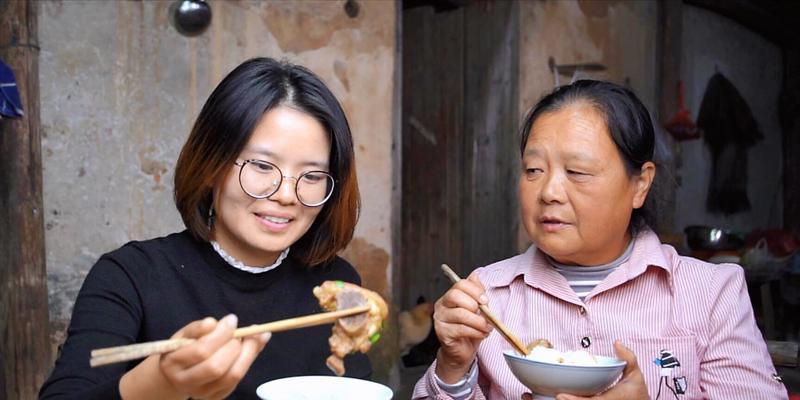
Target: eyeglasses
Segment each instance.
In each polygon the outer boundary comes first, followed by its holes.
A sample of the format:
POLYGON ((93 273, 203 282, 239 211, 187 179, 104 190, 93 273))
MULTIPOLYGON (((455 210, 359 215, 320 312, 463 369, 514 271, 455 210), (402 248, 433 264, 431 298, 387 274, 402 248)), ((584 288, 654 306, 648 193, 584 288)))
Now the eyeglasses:
POLYGON ((310 207, 316 207, 325 203, 332 196, 335 180, 329 173, 322 171, 306 171, 297 178, 283 175, 278 166, 267 161, 251 159, 233 163, 240 167, 239 182, 243 191, 253 198, 258 199, 268 198, 278 191, 284 179, 291 179, 295 181, 295 194, 301 204, 310 207))

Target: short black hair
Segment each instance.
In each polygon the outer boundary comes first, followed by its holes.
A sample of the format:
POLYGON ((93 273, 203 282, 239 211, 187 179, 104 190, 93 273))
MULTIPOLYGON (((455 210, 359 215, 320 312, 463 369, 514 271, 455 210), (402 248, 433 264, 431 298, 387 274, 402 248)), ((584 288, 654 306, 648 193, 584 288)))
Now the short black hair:
MULTIPOLYGON (((593 80, 579 80, 571 84, 558 87, 540 99, 534 107, 527 114, 521 128, 520 154, 523 155, 533 124, 541 115, 559 110, 574 103, 586 102, 602 115, 613 140, 623 159, 629 176, 640 174, 642 165, 648 162, 654 162, 655 140, 654 126, 647 108, 630 89, 610 82, 593 80)), ((631 227, 637 230, 646 226, 655 227, 651 196, 649 195, 642 208, 634 210, 631 219, 631 227)))

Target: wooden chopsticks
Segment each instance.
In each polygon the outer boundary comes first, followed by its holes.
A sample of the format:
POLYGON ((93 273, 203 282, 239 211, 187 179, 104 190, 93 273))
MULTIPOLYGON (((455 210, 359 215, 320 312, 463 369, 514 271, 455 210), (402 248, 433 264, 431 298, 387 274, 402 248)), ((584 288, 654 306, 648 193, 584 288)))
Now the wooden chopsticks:
MULTIPOLYGON (((504 324, 504 323, 493 314, 486 305, 479 304, 479 308, 481 312, 491 324, 495 326, 505 339, 519 352, 524 355, 528 355, 529 351, 522 343, 504 324)), ((462 279, 447 265, 442 263, 441 268, 444 273, 454 284, 462 279)))
MULTIPOLYGON (((98 349, 91 352, 90 366, 93 367, 142 358, 155 354, 164 353, 178 349, 195 341, 195 339, 185 338, 163 340, 113 347, 98 349)), ((366 305, 346 309, 297 317, 236 329, 233 336, 237 338, 268 332, 277 332, 300 328, 332 323, 341 318, 363 313, 369 311, 370 307, 366 305)))

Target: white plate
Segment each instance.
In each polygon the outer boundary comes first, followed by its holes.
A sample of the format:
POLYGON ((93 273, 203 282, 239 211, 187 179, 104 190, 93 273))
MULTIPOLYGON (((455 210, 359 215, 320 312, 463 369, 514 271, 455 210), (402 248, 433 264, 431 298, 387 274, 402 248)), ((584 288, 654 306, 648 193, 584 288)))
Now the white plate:
POLYGON ((267 382, 258 387, 256 393, 262 400, 350 400, 354 399, 365 400, 388 400, 392 399, 393 394, 391 389, 381 384, 365 380, 344 377, 326 376, 300 376, 279 379, 267 382))

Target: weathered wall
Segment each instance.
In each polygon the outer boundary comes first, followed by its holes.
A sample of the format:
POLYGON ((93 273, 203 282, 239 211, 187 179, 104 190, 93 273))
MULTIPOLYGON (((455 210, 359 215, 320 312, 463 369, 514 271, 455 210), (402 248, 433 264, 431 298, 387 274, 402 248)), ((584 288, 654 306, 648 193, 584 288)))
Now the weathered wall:
MULTIPOLYGON (((657 10, 655 1, 624 1, 586 0, 551 1, 521 2, 520 28, 521 32, 520 69, 520 116, 524 114, 540 97, 553 89, 555 83, 553 75, 548 67, 548 57, 554 57, 556 64, 601 63, 608 68, 602 72, 579 73, 579 78, 603 79, 630 86, 650 109, 656 104, 656 76, 655 59, 657 10)), ((561 75, 560 84, 568 83, 572 77, 561 75)))
POLYGON ((390 222, 392 173, 392 104, 395 49, 395 3, 391 1, 360 1, 360 14, 350 19, 343 9, 344 1, 239 1, 235 2, 211 1, 213 20, 207 32, 196 38, 183 37, 168 23, 168 2, 45 1, 40 3, 41 93, 46 243, 51 320, 55 331, 54 343, 61 342, 75 296, 87 272, 100 255, 131 240, 148 238, 183 229, 171 198, 174 163, 193 121, 207 96, 226 73, 250 56, 281 57, 306 66, 319 74, 343 103, 353 130, 363 208, 355 239, 346 255, 361 272, 366 284, 390 298, 391 229, 390 222))
POLYGON ((675 228, 681 230, 687 225, 700 224, 723 227, 745 232, 759 228, 780 228, 783 222, 782 185, 782 138, 777 114, 778 96, 781 87, 782 61, 780 48, 763 37, 722 16, 693 6, 684 6, 681 72, 685 85, 687 107, 696 119, 709 80, 717 69, 733 83, 747 102, 764 135, 764 140, 748 151, 747 188, 752 210, 727 216, 707 212, 705 207, 712 162, 710 152, 702 139, 682 142, 677 174, 681 183, 676 192, 675 228))
MULTIPOLYGON (((603 79, 626 85, 633 89, 652 113, 656 110, 657 102, 656 36, 657 30, 657 5, 655 1, 550 0, 524 2, 520 3, 520 68, 519 109, 520 121, 537 100, 554 88, 555 79, 548 66, 548 58, 552 56, 557 64, 601 63, 606 66, 607 70, 600 72, 579 73, 578 78, 603 79)), ((528 241, 525 232, 520 231, 519 249, 527 247, 528 241)), ((573 76, 561 76, 559 81, 561 85, 569 83, 573 76)))

